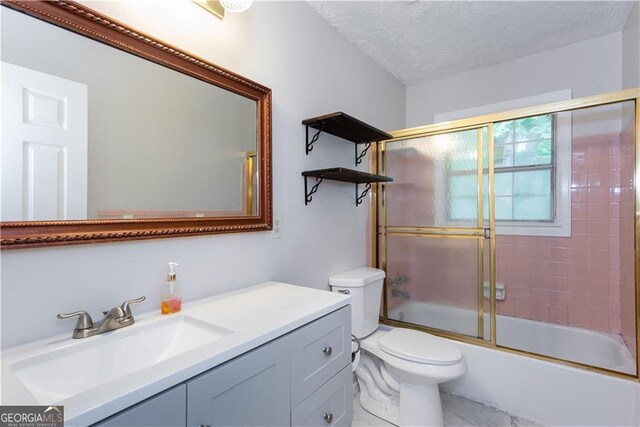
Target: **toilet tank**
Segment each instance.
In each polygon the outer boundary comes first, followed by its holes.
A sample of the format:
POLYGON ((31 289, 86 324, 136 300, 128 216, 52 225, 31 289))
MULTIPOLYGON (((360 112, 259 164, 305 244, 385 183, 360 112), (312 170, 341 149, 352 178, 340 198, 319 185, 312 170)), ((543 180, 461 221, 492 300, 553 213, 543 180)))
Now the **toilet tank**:
POLYGON ((377 329, 380 311, 380 306, 383 282, 385 277, 385 271, 378 269, 365 267, 335 275, 329 278, 329 283, 333 292, 349 293, 352 298, 352 334, 359 338, 364 338, 372 333, 377 329))

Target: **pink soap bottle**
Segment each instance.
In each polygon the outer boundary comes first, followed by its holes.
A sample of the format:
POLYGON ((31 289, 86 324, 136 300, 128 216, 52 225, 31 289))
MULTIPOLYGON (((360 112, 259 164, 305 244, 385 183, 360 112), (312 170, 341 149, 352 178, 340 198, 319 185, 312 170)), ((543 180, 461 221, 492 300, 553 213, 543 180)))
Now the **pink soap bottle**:
POLYGON ((168 265, 169 271, 167 277, 167 281, 163 284, 161 308, 162 314, 169 314, 181 311, 182 305, 180 290, 180 283, 176 278, 175 267, 179 265, 174 262, 169 262, 168 265))

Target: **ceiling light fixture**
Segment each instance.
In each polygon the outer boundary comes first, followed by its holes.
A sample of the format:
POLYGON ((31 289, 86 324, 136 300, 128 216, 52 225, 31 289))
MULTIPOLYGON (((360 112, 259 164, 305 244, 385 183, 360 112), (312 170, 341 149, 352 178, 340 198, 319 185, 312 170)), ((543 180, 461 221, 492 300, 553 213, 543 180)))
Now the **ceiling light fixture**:
POLYGON ((246 11, 252 4, 253 0, 192 0, 192 1, 219 18, 224 19, 225 12, 238 13, 246 11))
POLYGON ((223 7, 227 12, 238 13, 246 11, 250 7, 254 0, 220 0, 220 2, 223 7))

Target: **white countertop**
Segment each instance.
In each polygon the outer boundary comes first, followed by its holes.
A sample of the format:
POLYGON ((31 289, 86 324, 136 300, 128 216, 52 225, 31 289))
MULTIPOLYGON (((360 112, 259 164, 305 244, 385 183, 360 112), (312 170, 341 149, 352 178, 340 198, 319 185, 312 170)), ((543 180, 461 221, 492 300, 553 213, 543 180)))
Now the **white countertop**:
MULTIPOLYGON (((71 330, 68 335, 54 337, 2 351, 2 404, 53 404, 64 405, 66 426, 86 426, 108 417, 122 410, 291 331, 350 303, 351 296, 276 282, 267 282, 261 284, 185 304, 181 313, 164 316, 158 312, 137 316, 135 325, 90 338, 77 340, 70 338, 71 330), (143 328, 170 317, 187 316, 225 328, 233 332, 220 339, 98 386, 83 393, 57 402, 39 403, 13 372, 12 365, 51 351, 83 344, 92 340, 97 344, 103 339, 136 328, 143 328)), ((97 362, 96 369, 101 369, 97 362)))

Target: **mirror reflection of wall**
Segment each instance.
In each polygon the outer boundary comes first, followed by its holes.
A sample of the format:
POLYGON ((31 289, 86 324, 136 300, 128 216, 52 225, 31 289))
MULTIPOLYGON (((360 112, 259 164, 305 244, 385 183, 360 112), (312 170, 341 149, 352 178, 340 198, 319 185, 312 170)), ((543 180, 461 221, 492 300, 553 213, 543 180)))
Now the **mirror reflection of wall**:
POLYGON ((3 96, 2 195, 2 220, 104 219, 215 216, 256 214, 257 202, 247 209, 247 192, 252 189, 255 199, 255 178, 258 162, 253 162, 252 179, 246 175, 246 153, 256 151, 257 135, 257 102, 17 12, 5 9, 2 14, 2 68, 13 68, 16 78, 7 82, 3 71, 3 92, 15 92, 15 98, 3 96), (69 143, 71 137, 80 142, 69 143), (23 109, 15 105, 24 102, 23 109))

